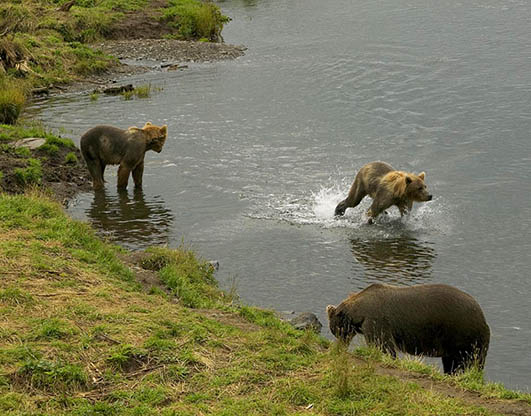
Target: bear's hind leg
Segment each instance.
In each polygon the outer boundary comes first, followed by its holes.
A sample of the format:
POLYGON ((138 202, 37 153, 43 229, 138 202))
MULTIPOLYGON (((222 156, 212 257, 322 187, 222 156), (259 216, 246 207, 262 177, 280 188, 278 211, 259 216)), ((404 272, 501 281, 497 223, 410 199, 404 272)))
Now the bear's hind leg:
POLYGON ((455 374, 463 371, 475 362, 466 358, 467 356, 459 355, 457 356, 443 356, 442 359, 443 365, 443 369, 445 374, 455 374))
POLYGON ((102 162, 100 163, 101 169, 100 167, 101 175, 101 179, 103 183, 105 182, 104 178, 104 174, 106 166, 106 164, 102 162))
POLYGON ((443 370, 445 374, 453 374, 455 370, 454 369, 455 366, 454 361, 454 357, 448 356, 443 356, 442 359, 443 366, 443 370))
POLYGON ((363 186, 357 177, 352 186, 346 199, 340 202, 336 207, 334 216, 343 216, 347 208, 352 208, 356 207, 367 194, 363 188, 363 186))
POLYGON ((97 159, 91 159, 85 158, 87 163, 87 167, 92 177, 93 181, 93 189, 102 189, 104 186, 104 182, 102 174, 102 162, 97 159))
POLYGON ((123 189, 127 188, 128 181, 130 172, 130 169, 123 164, 120 164, 118 171, 118 175, 117 186, 119 189, 123 189))

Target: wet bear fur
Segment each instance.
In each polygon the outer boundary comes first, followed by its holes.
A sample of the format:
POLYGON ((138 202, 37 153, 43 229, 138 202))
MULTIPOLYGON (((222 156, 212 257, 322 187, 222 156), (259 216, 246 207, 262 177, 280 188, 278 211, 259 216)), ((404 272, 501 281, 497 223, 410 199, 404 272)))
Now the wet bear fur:
POLYGON ((461 371, 473 365, 483 369, 490 340, 490 330, 479 304, 469 295, 452 286, 440 284, 430 284, 407 287, 398 287, 380 284, 372 284, 361 292, 352 294, 336 307, 329 305, 327 311, 330 329, 334 336, 348 344, 356 334, 363 334, 368 345, 376 346, 395 357, 398 351, 416 355, 423 355, 442 358, 444 372, 450 374, 461 371))
POLYGON ((87 131, 81 138, 80 145, 83 156, 93 180, 93 189, 102 189, 104 185, 104 173, 106 165, 119 165, 117 186, 122 189, 127 187, 129 176, 131 171, 136 188, 141 188, 144 165, 144 158, 146 151, 151 150, 160 153, 167 137, 167 125, 160 127, 147 122, 143 128, 131 127, 125 130, 109 126, 97 126, 87 131))
POLYGON ((384 162, 376 161, 364 165, 357 174, 346 199, 340 202, 335 209, 335 216, 343 216, 347 208, 352 208, 358 205, 365 196, 369 195, 373 200, 372 204, 367 213, 370 224, 381 213, 393 205, 397 206, 402 216, 408 213, 412 210, 413 202, 431 201, 432 196, 428 191, 424 182, 425 176, 424 172, 417 175, 410 173, 394 170, 391 165, 384 162))

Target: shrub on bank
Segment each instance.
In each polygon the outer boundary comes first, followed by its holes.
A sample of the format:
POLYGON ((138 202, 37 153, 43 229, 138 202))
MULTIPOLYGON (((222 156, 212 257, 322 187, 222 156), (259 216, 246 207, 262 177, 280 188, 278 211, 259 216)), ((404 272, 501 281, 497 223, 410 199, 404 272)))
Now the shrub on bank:
POLYGON ((196 0, 170 0, 168 8, 163 11, 163 19, 168 22, 169 26, 173 27, 177 29, 177 38, 184 40, 205 38, 211 41, 217 41, 221 40, 221 34, 224 24, 228 22, 230 18, 222 14, 218 6, 210 2, 203 2, 196 0))

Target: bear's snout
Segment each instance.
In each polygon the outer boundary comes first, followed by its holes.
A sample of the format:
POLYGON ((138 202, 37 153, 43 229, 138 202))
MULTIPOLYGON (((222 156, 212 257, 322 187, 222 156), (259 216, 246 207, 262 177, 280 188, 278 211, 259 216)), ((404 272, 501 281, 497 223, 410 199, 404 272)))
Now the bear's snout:
POLYGON ((431 194, 430 193, 427 197, 427 201, 431 201, 432 199, 433 198, 431 194))

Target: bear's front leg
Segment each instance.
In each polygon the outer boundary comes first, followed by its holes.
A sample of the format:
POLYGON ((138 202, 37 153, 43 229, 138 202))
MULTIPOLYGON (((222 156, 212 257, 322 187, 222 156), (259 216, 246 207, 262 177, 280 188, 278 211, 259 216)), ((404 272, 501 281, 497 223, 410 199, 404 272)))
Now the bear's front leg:
POLYGON ((118 175, 117 186, 119 189, 123 189, 127 188, 128 180, 130 172, 130 169, 124 164, 120 164, 118 171, 118 175))
POLYGON ((142 180, 144 167, 144 163, 142 160, 134 169, 132 172, 133 179, 135 184, 135 187, 140 188, 142 188, 142 180))
POLYGON ((387 206, 382 204, 375 199, 371 205, 371 206, 367 212, 367 214, 369 218, 368 220, 368 224, 373 224, 376 217, 382 213, 387 207, 387 206))

